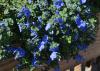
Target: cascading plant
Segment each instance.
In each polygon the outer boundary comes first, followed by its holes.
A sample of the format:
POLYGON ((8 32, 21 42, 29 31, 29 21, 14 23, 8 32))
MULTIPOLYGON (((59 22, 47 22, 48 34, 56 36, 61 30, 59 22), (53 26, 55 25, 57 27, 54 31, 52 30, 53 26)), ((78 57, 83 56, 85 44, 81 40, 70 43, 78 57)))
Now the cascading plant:
POLYGON ((42 64, 46 64, 50 67, 56 67, 55 70, 58 68, 59 68, 58 63, 58 61, 65 59, 73 58, 77 60, 75 61, 83 61, 84 59, 77 53, 81 50, 85 50, 89 45, 95 38, 96 31, 97 25, 95 15, 93 12, 92 8, 87 2, 87 0, 22 0, 14 0, 10 1, 2 0, 0 1, 0 5, 4 7, 3 11, 0 14, 0 15, 4 15, 2 17, 0 16, 1 21, 0 24, 0 48, 1 46, 0 58, 1 60, 5 58, 6 59, 13 56, 20 61, 20 64, 17 65, 17 68, 20 69, 26 67, 32 68, 33 67, 35 68, 42 65, 42 64))

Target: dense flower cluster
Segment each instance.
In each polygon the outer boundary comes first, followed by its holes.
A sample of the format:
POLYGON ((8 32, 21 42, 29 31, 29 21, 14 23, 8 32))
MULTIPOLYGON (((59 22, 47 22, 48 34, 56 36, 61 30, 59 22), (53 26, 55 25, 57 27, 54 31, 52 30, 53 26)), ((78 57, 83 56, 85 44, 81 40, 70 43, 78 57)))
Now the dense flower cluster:
POLYGON ((86 23, 82 20, 81 19, 79 15, 78 15, 75 21, 76 21, 76 23, 79 29, 81 29, 83 31, 87 30, 86 29, 86 23))
POLYGON ((18 47, 19 48, 10 47, 12 48, 8 47, 10 48, 6 48, 6 51, 11 53, 14 54, 15 54, 15 59, 20 58, 25 56, 25 52, 22 48, 18 47))
MULTIPOLYGON (((87 5, 86 0, 27 0, 27 3, 26 0, 24 1, 26 2, 22 2, 23 4, 18 3, 18 8, 19 9, 13 8, 16 9, 17 15, 15 12, 17 23, 17 25, 20 32, 20 38, 19 38, 21 45, 20 47, 11 47, 11 42, 10 42, 5 45, 9 45, 9 48, 8 46, 4 46, 7 47, 3 49, 5 49, 5 53, 9 53, 13 55, 11 56, 15 56, 15 59, 21 59, 21 64, 17 66, 19 66, 19 67, 23 66, 34 67, 39 66, 45 63, 51 66, 55 66, 55 67, 55 71, 60 71, 59 69, 59 65, 57 64, 59 60, 68 59, 71 57, 75 59, 80 62, 84 60, 78 53, 81 50, 85 50, 89 45, 95 35, 94 34, 96 27, 96 22, 95 18, 92 13, 91 8, 87 5), (56 66, 54 65, 58 65, 56 66)), ((10 37, 13 35, 11 30, 10 33, 10 37)), ((9 19, 7 19, 7 21, 9 25, 9 20, 9 19)), ((14 38, 10 38, 9 40, 13 39, 14 38)), ((11 25, 13 23, 11 22, 10 22, 11 25)), ((4 27, 2 26, 0 25, 0 27, 4 27)), ((3 29, 2 29, 3 31, 5 30, 3 29)), ((4 40, 3 38, 2 40, 4 40)), ((17 39, 16 40, 17 42, 17 39)))

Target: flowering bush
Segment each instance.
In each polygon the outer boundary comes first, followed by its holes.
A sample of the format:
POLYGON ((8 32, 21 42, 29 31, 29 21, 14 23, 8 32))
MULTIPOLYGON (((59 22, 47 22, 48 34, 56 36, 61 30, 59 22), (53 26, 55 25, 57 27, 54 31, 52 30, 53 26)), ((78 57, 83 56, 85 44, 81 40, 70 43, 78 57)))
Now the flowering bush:
POLYGON ((60 60, 72 58, 76 59, 78 61, 83 61, 80 59, 84 59, 77 53, 81 50, 85 50, 94 39, 95 38, 96 28, 96 20, 95 15, 91 12, 93 11, 91 7, 87 2, 86 0, 22 0, 14 0, 10 1, 2 0, 0 2, 0 8, 2 8, 0 14, 1 15, 0 18, 1 19, 0 24, 0 44, 1 50, 0 55, 1 59, 6 59, 13 56, 20 61, 20 65, 18 65, 18 68, 31 67, 36 67, 40 66, 45 63, 51 66, 55 67, 60 60))

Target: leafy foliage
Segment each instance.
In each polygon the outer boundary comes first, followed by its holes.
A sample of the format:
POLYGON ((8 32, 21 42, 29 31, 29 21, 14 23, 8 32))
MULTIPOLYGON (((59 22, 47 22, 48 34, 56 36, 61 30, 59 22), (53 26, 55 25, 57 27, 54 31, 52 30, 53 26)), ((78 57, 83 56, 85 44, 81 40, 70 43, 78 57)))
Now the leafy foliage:
POLYGON ((21 62, 19 66, 21 66, 19 68, 28 66, 26 67, 36 67, 40 66, 45 63, 46 63, 50 66, 54 66, 57 65, 58 62, 57 61, 64 59, 68 59, 72 57, 80 60, 81 59, 78 54, 78 51, 86 49, 91 42, 92 41, 94 40, 96 32, 96 25, 97 27, 96 21, 95 14, 93 14, 93 9, 88 4, 86 0, 7 0, 0 0, 0 10, 1 8, 0 15, 0 21, 1 19, 0 26, 0 51, 0 59, 8 58, 14 56, 15 56, 15 59, 19 59, 21 62))

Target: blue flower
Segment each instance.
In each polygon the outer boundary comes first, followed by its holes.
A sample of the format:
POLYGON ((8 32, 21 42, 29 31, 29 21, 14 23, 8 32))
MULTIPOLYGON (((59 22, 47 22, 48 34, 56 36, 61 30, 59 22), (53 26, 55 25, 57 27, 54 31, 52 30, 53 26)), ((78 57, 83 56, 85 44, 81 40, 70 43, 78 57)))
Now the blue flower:
POLYGON ((54 19, 54 22, 61 23, 59 24, 63 23, 63 19, 61 18, 58 18, 54 19))
POLYGON ((45 44, 48 42, 48 35, 44 35, 44 37, 43 37, 41 42, 40 43, 38 47, 40 52, 41 51, 45 48, 45 44))
POLYGON ((55 48, 50 48, 49 51, 56 52, 60 51, 59 50, 59 47, 53 47, 55 48))
POLYGON ((6 29, 6 25, 4 24, 5 22, 4 21, 0 21, 0 31, 2 28, 2 30, 6 29))
POLYGON ((79 37, 79 33, 77 32, 75 32, 73 40, 76 41, 77 41, 79 37))
POLYGON ((31 4, 32 2, 32 0, 28 0, 28 3, 31 4))
POLYGON ((55 13, 57 14, 55 15, 59 15, 59 11, 57 9, 55 13))
POLYGON ((31 23, 34 25, 36 25, 36 23, 34 22, 31 23))
POLYGON ((19 24, 18 23, 19 31, 22 32, 22 26, 23 25, 19 24))
POLYGON ((39 30, 42 28, 41 24, 40 24, 37 26, 39 30))
POLYGON ((23 14, 22 12, 19 12, 17 16, 18 18, 22 18, 23 14))
POLYGON ((33 52, 32 63, 31 61, 32 65, 32 66, 36 66, 37 65, 37 61, 36 52, 33 52))
POLYGON ((46 31, 50 29, 51 25, 52 24, 48 23, 45 28, 46 31))
POLYGON ((41 24, 42 20, 42 17, 40 16, 39 15, 38 20, 41 24))
POLYGON ((54 6, 58 9, 62 7, 63 5, 64 7, 64 4, 62 0, 54 0, 54 6))
POLYGON ((75 21, 79 29, 83 31, 83 32, 86 31, 87 27, 87 26, 86 22, 83 21, 79 15, 78 13, 76 20, 75 21))
POLYGON ((21 58, 25 56, 26 53, 25 50, 24 50, 20 47, 7 47, 6 49, 7 51, 12 53, 15 54, 15 59, 21 58))
POLYGON ((33 57, 31 64, 32 62, 32 66, 36 66, 37 64, 37 60, 34 58, 33 57))
POLYGON ((78 55, 75 56, 75 60, 78 62, 83 62, 85 60, 82 56, 78 54, 78 55))
POLYGON ((48 35, 44 35, 44 37, 42 39, 43 42, 46 43, 47 43, 48 39, 48 35))
POLYGON ((87 44, 80 44, 76 47, 80 50, 84 50, 89 47, 88 46, 87 44))
POLYGON ((31 31, 31 36, 34 36, 36 38, 38 35, 36 31, 32 30, 31 31))
POLYGON ((69 27, 67 31, 66 30, 66 35, 70 35, 71 31, 71 29, 69 27))
POLYGON ((23 6, 20 12, 19 12, 17 17, 20 18, 24 15, 28 18, 30 17, 31 13, 29 9, 25 6, 23 6))
POLYGON ((52 52, 50 56, 51 60, 53 60, 57 58, 57 52, 52 52))
POLYGON ((31 13, 28 8, 25 8, 23 11, 25 16, 28 18, 30 17, 31 13))
POLYGON ((59 66, 58 64, 54 69, 54 71, 61 71, 60 67, 59 66))
POLYGON ((44 0, 44 6, 47 6, 48 4, 48 0, 44 0))
POLYGON ((38 48, 39 48, 39 51, 42 51, 44 48, 44 43, 41 42, 38 48))
POLYGON ((31 27, 30 26, 29 22, 27 20, 27 23, 26 21, 24 25, 27 27, 25 28, 27 28, 31 27))
POLYGON ((51 59, 52 58, 49 58, 46 63, 49 64, 52 62, 51 59))
POLYGON ((87 0, 80 0, 80 4, 82 4, 86 3, 87 0))
POLYGON ((20 69, 22 66, 22 64, 17 64, 16 67, 16 69, 20 69))
POLYGON ((66 25, 64 24, 60 24, 60 29, 62 30, 66 29, 66 25))
POLYGON ((4 49, 8 52, 14 53, 13 52, 17 49, 13 47, 12 47, 8 47, 4 49))
POLYGON ((15 59, 21 58, 25 56, 25 51, 21 48, 19 48, 15 50, 14 53, 16 53, 15 59))

